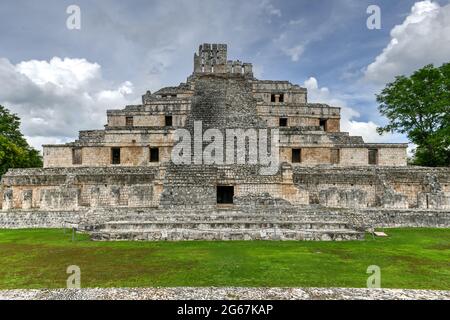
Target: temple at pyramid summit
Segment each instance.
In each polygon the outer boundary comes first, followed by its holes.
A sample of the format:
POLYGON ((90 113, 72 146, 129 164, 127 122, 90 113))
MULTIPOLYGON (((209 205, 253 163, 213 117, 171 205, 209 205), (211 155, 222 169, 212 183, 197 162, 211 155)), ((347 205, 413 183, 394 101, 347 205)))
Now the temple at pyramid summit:
POLYGON ((143 94, 141 104, 107 111, 107 122, 103 130, 81 131, 77 140, 63 145, 43 145, 44 168, 28 169, 11 169, 2 178, 0 228, 57 228, 70 225, 90 234, 93 240, 364 240, 365 232, 378 227, 448 227, 450 223, 450 168, 428 168, 407 166, 406 144, 374 143, 340 130, 340 107, 308 102, 307 89, 288 81, 260 80, 254 77, 251 63, 228 59, 227 44, 202 44, 194 55, 192 73, 183 84, 143 94))

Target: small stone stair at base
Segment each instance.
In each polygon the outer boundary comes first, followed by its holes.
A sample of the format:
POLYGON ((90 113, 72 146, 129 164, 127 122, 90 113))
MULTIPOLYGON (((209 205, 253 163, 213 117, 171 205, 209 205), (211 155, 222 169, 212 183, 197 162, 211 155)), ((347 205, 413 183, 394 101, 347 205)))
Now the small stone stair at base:
POLYGON ((138 218, 131 216, 127 216, 128 220, 111 221, 95 226, 91 233, 92 240, 134 240, 167 241, 200 240, 325 240, 329 241, 354 240, 363 240, 366 233, 354 230, 344 221, 307 221, 300 215, 261 215, 239 214, 226 215, 220 214, 201 214, 179 215, 158 214, 154 215, 146 214, 138 218))
POLYGON ((352 230, 297 230, 275 229, 246 229, 242 230, 230 229, 197 230, 193 229, 172 229, 168 230, 132 231, 93 232, 91 236, 93 240, 104 241, 183 241, 201 240, 203 241, 214 240, 219 240, 223 241, 234 240, 278 240, 329 241, 360 240, 364 240, 364 233, 352 230))

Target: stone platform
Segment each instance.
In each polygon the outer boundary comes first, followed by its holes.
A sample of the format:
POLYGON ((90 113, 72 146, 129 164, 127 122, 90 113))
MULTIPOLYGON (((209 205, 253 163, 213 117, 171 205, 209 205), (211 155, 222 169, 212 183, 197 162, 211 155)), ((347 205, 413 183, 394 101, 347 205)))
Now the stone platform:
POLYGON ((103 223, 92 224, 92 222, 87 224, 93 240, 140 240, 161 241, 206 240, 335 240, 363 240, 365 235, 364 228, 356 230, 357 226, 351 221, 347 215, 338 211, 319 209, 314 210, 288 207, 270 208, 260 208, 257 212, 247 213, 241 208, 227 207, 223 208, 200 209, 190 208, 167 209, 154 212, 142 211, 128 212, 128 214, 103 223), (328 215, 328 220, 322 217, 328 215))
POLYGON ((231 222, 222 220, 204 221, 161 222, 150 221, 138 222, 129 222, 125 221, 117 222, 111 222, 101 226, 98 231, 92 232, 91 236, 93 240, 147 240, 152 241, 167 240, 171 241, 194 240, 333 240, 337 241, 344 240, 364 240, 365 233, 351 229, 348 224, 343 222, 327 223, 293 221, 281 222, 273 220, 277 218, 273 216, 271 221, 235 221, 231 222))
POLYGON ((392 209, 354 209, 328 208, 320 206, 299 207, 280 205, 264 207, 232 207, 220 208, 212 206, 196 207, 175 207, 163 209, 145 207, 141 208, 118 207, 114 208, 85 208, 77 210, 56 211, 22 210, 14 210, 0 213, 0 228, 18 229, 23 228, 61 228, 76 225, 78 229, 89 232, 94 240, 151 240, 155 241, 206 240, 359 240, 364 238, 364 233, 375 228, 404 227, 431 227, 448 228, 450 224, 450 212, 446 210, 392 209))

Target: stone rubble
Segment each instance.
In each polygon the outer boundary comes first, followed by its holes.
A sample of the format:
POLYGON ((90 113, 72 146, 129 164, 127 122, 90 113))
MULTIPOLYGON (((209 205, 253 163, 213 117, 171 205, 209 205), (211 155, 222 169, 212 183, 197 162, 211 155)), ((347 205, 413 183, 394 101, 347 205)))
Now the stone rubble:
POLYGON ((209 287, 180 287, 176 288, 102 288, 35 290, 10 290, 0 291, 0 300, 450 300, 450 291, 417 290, 403 289, 377 289, 355 288, 257 288, 223 287, 219 288, 209 287))

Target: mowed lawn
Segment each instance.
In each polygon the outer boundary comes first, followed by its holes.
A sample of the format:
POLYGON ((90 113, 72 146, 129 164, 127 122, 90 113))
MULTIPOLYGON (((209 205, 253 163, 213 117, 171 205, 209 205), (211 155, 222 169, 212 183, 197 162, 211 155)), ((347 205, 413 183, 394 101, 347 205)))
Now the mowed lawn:
POLYGON ((34 230, 0 230, 0 289, 25 288, 60 288, 66 286, 66 268, 72 264, 81 267, 81 287, 221 286, 352 287, 365 287, 368 275, 366 271, 371 264, 381 267, 381 286, 385 288, 450 289, 450 229, 385 229, 390 237, 374 239, 368 234, 365 241, 339 242, 281 242, 275 241, 203 242, 91 242, 87 235, 78 234, 76 242, 71 242, 71 233, 64 234, 63 230, 38 229, 34 230))

